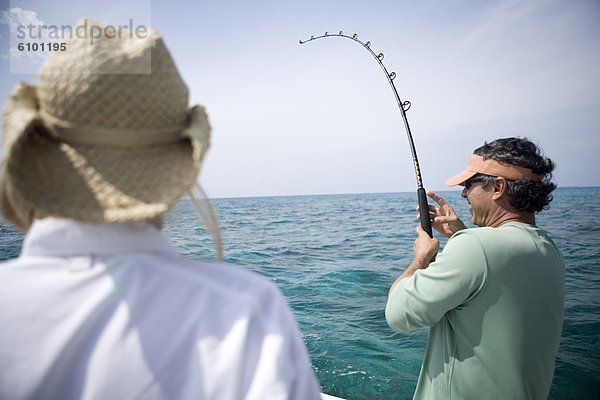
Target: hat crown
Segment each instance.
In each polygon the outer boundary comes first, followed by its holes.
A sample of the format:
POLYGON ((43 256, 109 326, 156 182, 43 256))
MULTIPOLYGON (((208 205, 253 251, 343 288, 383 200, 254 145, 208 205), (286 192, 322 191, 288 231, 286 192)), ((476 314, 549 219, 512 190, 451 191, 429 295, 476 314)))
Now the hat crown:
POLYGON ((76 36, 66 42, 67 51, 54 53, 44 63, 39 73, 38 94, 40 107, 44 112, 57 119, 79 127, 80 129, 93 128, 114 129, 127 131, 162 130, 172 130, 185 125, 188 106, 188 89, 178 73, 174 62, 159 35, 152 30, 148 30, 144 39, 125 30, 118 36, 104 34, 99 38, 90 39, 92 27, 99 27, 97 23, 84 19, 73 29, 84 27, 89 34, 84 38, 76 36))

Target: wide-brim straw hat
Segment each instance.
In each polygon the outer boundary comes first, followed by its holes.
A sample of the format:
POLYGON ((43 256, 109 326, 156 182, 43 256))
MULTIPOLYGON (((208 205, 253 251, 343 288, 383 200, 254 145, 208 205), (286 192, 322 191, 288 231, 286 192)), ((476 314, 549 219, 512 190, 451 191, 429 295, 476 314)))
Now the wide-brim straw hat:
POLYGON ((54 52, 42 65, 37 85, 18 84, 5 105, 3 131, 5 160, 2 169, 2 179, 8 179, 15 191, 37 211, 91 223, 133 221, 153 218, 165 212, 194 185, 204 155, 209 145, 210 128, 206 113, 201 106, 188 107, 188 90, 160 36, 155 31, 147 30, 145 37, 125 31, 116 32, 88 19, 83 19, 73 31, 80 33, 67 41, 65 51, 54 52), (93 27, 99 27, 105 34, 91 39, 93 27))

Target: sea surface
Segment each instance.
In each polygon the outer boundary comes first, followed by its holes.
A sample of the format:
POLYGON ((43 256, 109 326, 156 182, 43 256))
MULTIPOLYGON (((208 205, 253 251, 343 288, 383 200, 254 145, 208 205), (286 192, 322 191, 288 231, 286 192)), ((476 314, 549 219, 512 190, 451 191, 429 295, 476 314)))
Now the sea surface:
MULTIPOLYGON (((410 262, 416 224, 416 195, 412 193, 370 194, 213 199, 222 230, 226 261, 237 264, 266 276, 279 286, 287 298, 295 314, 324 392, 351 400, 388 399, 411 399, 416 384, 427 339, 427 329, 406 333, 395 333, 388 328, 384 316, 386 294, 390 285, 410 262)), ((550 208, 537 216, 537 224, 547 230, 562 252, 566 262, 566 316, 550 399, 600 399, 600 188, 558 188, 550 208)), ((168 215, 165 232, 182 253, 193 258, 214 259, 212 241, 195 214, 189 200, 181 200, 168 215)), ((22 234, 0 219, 0 260, 18 256, 22 234)), ((468 206, 457 192, 440 192, 465 221, 469 220, 468 206)))

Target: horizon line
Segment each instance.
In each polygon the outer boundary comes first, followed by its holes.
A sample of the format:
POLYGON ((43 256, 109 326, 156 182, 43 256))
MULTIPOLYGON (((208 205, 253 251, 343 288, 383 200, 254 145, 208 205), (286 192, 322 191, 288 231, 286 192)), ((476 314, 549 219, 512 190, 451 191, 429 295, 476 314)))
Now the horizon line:
MULTIPOLYGON (((361 195, 388 194, 406 194, 410 193, 416 195, 416 190, 414 191, 406 191, 362 192, 327 193, 301 194, 276 194, 254 195, 221 196, 208 197, 209 200, 242 199, 264 198, 285 197, 306 197, 329 196, 361 195)), ((582 186, 575 185, 571 186, 558 186, 555 190, 568 189, 589 189, 600 188, 600 186, 582 186)), ((449 188, 442 190, 428 190, 436 193, 449 192, 459 192, 463 189, 455 189, 449 188)), ((190 200, 189 196, 184 196, 179 200, 185 199, 190 200)))

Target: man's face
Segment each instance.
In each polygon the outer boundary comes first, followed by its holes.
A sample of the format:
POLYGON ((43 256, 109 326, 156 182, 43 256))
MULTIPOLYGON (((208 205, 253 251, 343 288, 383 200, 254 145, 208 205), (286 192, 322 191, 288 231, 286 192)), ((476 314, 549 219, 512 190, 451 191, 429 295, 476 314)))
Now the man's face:
POLYGON ((477 178, 466 180, 461 196, 466 199, 471 206, 470 210, 472 223, 480 227, 488 226, 494 211, 496 207, 492 197, 494 193, 494 183, 490 182, 487 184, 483 181, 477 178))

